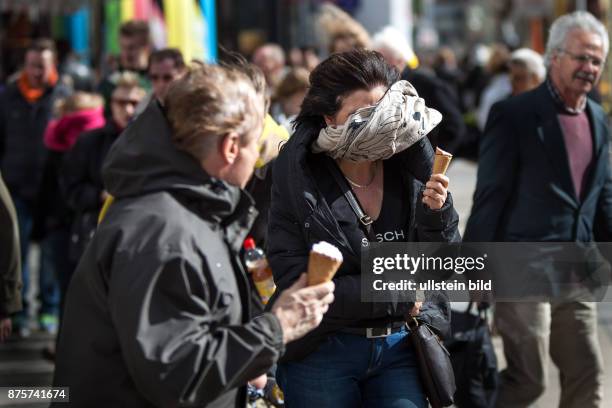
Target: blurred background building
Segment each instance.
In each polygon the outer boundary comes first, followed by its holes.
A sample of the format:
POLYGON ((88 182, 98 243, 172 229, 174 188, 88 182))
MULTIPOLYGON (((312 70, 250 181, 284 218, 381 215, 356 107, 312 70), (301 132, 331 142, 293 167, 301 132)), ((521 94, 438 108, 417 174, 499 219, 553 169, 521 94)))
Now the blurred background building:
MULTIPOLYGON (((248 57, 256 47, 266 42, 276 42, 287 50, 293 47, 315 47, 324 56, 321 38, 315 27, 315 16, 323 0, 30 0, 0 0, 0 82, 16 71, 24 48, 33 37, 49 36, 57 41, 61 59, 71 56, 103 72, 118 50, 117 27, 124 21, 131 19, 149 20, 154 44, 158 48, 168 46, 179 47, 188 61, 193 58, 215 61, 220 48, 239 51, 248 57)), ((442 45, 450 47, 460 57, 476 51, 481 44, 504 43, 513 49, 524 46, 543 52, 550 23, 560 14, 578 9, 588 10, 612 28, 612 18, 609 0, 336 0, 331 1, 352 15, 372 34, 388 24, 396 27, 406 35, 425 65, 429 63, 431 55, 442 45)), ((600 90, 609 111, 612 71, 609 64, 600 90)))

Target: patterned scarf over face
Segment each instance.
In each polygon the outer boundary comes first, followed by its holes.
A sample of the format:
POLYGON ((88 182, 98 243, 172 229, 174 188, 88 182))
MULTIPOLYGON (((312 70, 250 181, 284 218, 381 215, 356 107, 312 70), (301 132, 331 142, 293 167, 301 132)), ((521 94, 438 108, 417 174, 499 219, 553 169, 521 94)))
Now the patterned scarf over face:
POLYGON ((374 106, 362 108, 350 116, 345 124, 337 127, 328 126, 322 129, 312 148, 313 153, 323 152, 335 159, 343 159, 354 162, 384 160, 399 152, 403 151, 424 137, 436 126, 441 122, 442 116, 438 111, 426 107, 424 99, 418 97, 416 90, 408 81, 402 80, 393 84, 380 101, 374 106))

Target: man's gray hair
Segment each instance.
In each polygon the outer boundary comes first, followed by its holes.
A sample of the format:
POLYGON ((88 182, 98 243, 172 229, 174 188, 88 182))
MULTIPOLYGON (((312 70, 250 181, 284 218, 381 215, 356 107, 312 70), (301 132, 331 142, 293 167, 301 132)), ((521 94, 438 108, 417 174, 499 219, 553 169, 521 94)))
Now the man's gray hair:
POLYGON ((527 71, 537 76, 540 81, 544 80, 546 75, 546 71, 543 60, 542 56, 538 53, 531 49, 525 48, 520 49, 516 50, 511 54, 510 64, 519 64, 525 67, 527 71))
POLYGON ((559 50, 563 49, 566 43, 568 33, 577 29, 593 33, 600 36, 603 44, 604 58, 607 56, 609 48, 609 39, 607 31, 604 25, 591 14, 585 11, 578 11, 564 15, 555 20, 550 29, 545 56, 545 64, 547 68, 550 67, 551 61, 553 57, 559 50))
POLYGON ((372 49, 377 51, 381 49, 386 49, 391 52, 397 57, 401 57, 405 63, 416 57, 404 34, 396 28, 391 26, 386 26, 374 35, 372 42, 372 49))

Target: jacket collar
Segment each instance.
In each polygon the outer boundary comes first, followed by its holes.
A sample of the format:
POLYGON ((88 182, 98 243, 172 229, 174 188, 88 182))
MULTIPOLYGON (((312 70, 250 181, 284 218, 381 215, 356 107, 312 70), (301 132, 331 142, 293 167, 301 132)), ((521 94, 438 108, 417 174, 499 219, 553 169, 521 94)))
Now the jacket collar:
POLYGON ((583 112, 586 107, 587 98, 584 99, 580 107, 576 109, 568 107, 563 100, 558 90, 549 75, 545 81, 546 86, 558 110, 565 113, 573 115, 577 115, 583 112))

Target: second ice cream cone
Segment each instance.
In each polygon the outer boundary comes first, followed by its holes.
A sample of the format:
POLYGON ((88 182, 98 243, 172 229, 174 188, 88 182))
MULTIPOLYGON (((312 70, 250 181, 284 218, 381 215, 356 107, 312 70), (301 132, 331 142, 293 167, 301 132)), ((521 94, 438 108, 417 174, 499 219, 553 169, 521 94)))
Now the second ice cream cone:
POLYGON ((437 147, 436 148, 435 155, 432 174, 445 174, 448 168, 453 156, 449 153, 437 147))

